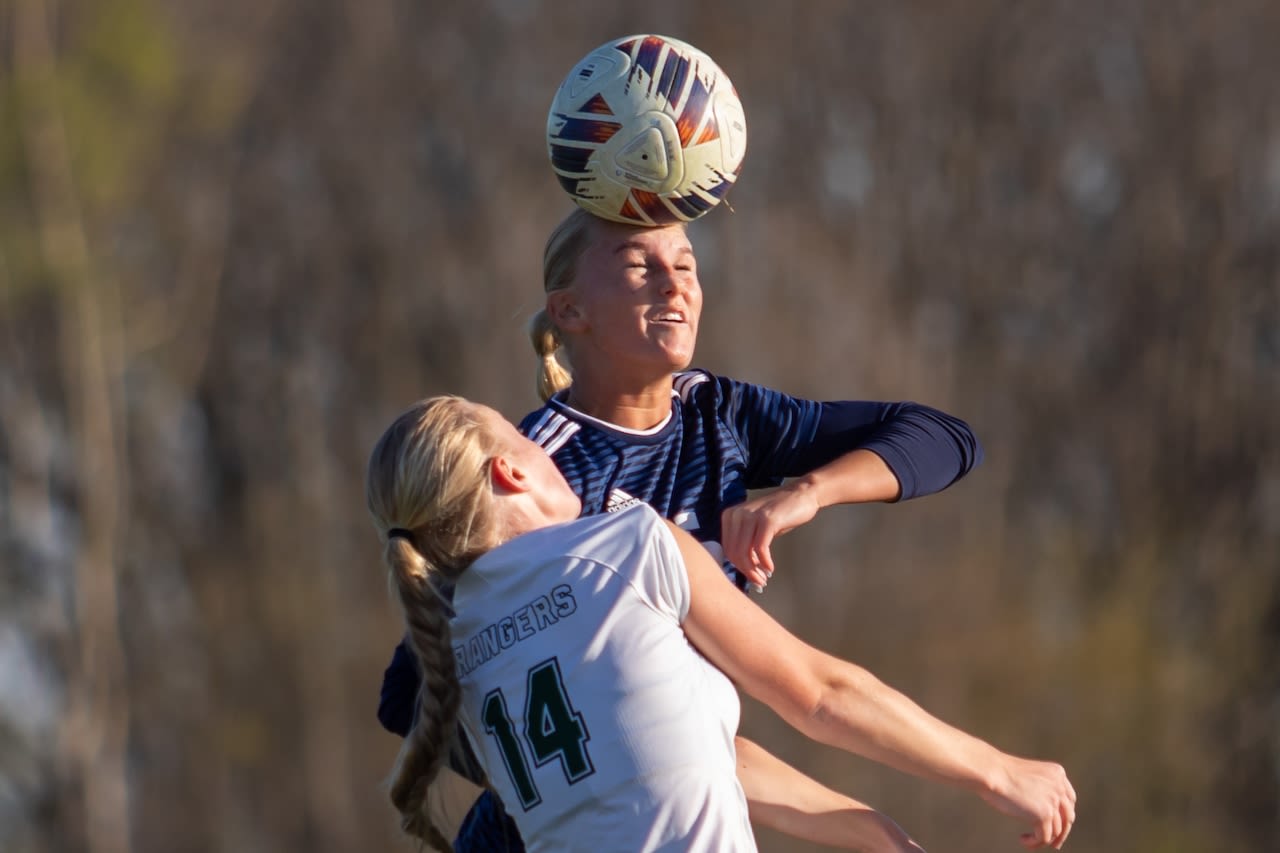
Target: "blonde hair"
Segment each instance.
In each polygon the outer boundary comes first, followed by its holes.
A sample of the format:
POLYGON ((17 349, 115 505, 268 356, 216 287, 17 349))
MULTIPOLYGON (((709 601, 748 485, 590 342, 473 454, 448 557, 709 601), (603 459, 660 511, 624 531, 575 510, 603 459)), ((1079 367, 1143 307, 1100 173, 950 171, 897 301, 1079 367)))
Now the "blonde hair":
MULTIPOLYGON (((549 293, 569 287, 575 278, 578 262, 593 237, 592 227, 600 221, 582 208, 576 208, 560 222, 548 238, 544 251, 543 262, 544 293, 549 293)), ((569 387, 572 382, 572 374, 557 358, 556 353, 562 343, 559 331, 544 308, 538 311, 530 320, 528 330, 531 342, 539 361, 536 377, 536 391, 544 402, 557 392, 569 387)))
POLYGON ((390 798, 401 815, 402 830, 440 850, 453 850, 437 826, 426 803, 428 794, 450 752, 457 747, 457 719, 460 691, 452 649, 447 596, 453 585, 474 560, 493 545, 488 463, 496 443, 469 402, 457 397, 443 396, 420 401, 398 417, 377 442, 369 460, 366 481, 367 506, 380 535, 386 538, 384 557, 391 584, 401 604, 410 644, 417 658, 422 679, 415 725, 404 744, 393 771, 390 798))

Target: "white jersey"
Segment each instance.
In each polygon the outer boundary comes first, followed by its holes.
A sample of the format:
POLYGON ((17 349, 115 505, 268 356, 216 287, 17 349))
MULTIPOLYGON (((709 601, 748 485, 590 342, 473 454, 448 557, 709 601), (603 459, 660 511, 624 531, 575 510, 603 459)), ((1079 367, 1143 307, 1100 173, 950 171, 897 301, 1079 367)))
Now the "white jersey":
POLYGON ((741 713, 738 695, 730 680, 692 648, 680 627, 690 605, 688 577, 674 537, 652 507, 640 504, 613 514, 587 517, 520 536, 480 557, 462 577, 454 593, 453 643, 462 691, 460 722, 509 814, 515 819, 528 851, 756 851, 745 798, 736 777, 733 739, 741 713))

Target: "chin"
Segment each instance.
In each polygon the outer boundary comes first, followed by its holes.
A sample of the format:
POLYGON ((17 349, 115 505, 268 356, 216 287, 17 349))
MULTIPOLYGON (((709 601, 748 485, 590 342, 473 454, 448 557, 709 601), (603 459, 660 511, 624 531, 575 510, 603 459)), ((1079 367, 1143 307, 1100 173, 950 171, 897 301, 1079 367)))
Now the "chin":
POLYGON ((683 370, 689 367, 692 362, 694 354, 694 347, 690 347, 663 348, 663 354, 668 367, 673 371, 683 370))

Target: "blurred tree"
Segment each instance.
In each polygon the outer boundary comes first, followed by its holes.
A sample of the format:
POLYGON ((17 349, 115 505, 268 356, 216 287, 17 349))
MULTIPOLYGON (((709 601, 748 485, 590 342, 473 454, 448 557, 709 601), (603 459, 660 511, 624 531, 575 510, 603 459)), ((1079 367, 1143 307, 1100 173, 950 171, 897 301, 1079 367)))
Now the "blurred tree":
MULTIPOLYGON (((1269 850, 1279 837, 1280 679, 1280 221, 1280 9, 1266 0, 1195 3, 873 3, 655 2, 632 8, 577 0, 424 4, 407 0, 6 0, 0 4, 0 696, 0 847, 7 851, 400 849, 381 783, 398 745, 373 719, 380 672, 399 633, 362 505, 362 463, 380 428, 413 397, 450 390, 488 401, 515 418, 534 405, 531 356, 521 325, 538 304, 541 242, 569 205, 547 168, 543 128, 552 89, 582 52, 624 32, 663 31, 704 47, 731 75, 746 105, 751 147, 730 205, 692 227, 706 299, 698 364, 811 397, 917 398, 969 418, 986 444, 987 463, 948 494, 902 506, 835 511, 779 543, 784 568, 761 603, 816 644, 863 662, 940 714, 1011 749, 1064 760, 1082 793, 1073 849, 1269 850)), ((821 777, 886 809, 932 848, 1011 849, 1008 828, 974 801, 813 748, 749 705, 744 729, 821 777)), ((762 850, 809 849, 761 832, 762 850)))
MULTIPOLYGON (((129 750, 133 692, 121 636, 121 562, 131 536, 131 472, 126 383, 140 352, 186 336, 174 369, 180 373, 185 359, 188 386, 198 369, 199 341, 192 338, 217 291, 217 275, 186 274, 172 277, 164 289, 141 287, 127 252, 119 252, 156 160, 174 131, 180 84, 186 83, 167 24, 145 0, 119 0, 62 7, 50 0, 16 0, 4 10, 11 27, 11 75, 3 93, 3 127, 4 233, 6 327, 17 339, 7 348, 24 374, 8 377, 23 412, 58 401, 70 445, 65 458, 51 459, 46 452, 24 474, 44 501, 57 488, 47 480, 67 470, 75 524, 52 535, 69 535, 75 544, 69 622, 60 656, 65 663, 68 699, 59 737, 60 834, 93 851, 131 851, 129 750), (48 321, 57 338, 41 344, 18 332, 16 316, 48 321), (67 820, 73 800, 84 808, 84 820, 67 820), (40 363, 51 356, 58 371, 48 373, 40 363)), ((26 458, 36 438, 30 430, 6 429, 8 460, 26 458)), ((196 130, 222 131, 227 118, 211 103, 196 130)), ((188 116, 201 112, 184 103, 188 116)))

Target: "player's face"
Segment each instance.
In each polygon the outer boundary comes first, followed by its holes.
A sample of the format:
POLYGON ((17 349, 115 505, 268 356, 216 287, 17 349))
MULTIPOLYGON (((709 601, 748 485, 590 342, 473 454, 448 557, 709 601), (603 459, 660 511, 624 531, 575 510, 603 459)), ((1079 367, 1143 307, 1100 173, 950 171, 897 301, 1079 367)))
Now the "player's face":
POLYGON ((492 435, 497 439, 498 455, 504 455, 517 464, 530 482, 539 504, 555 521, 566 521, 576 519, 581 513, 581 501, 549 456, 540 446, 523 435, 498 412, 488 407, 475 404, 477 413, 492 435))
POLYGON ((639 363, 671 371, 687 368, 694 354, 703 295, 698 281, 695 255, 684 229, 679 226, 643 228, 603 223, 595 226, 595 236, 579 261, 571 291, 587 327, 583 333, 591 348, 588 357, 603 358, 618 364, 639 363))

